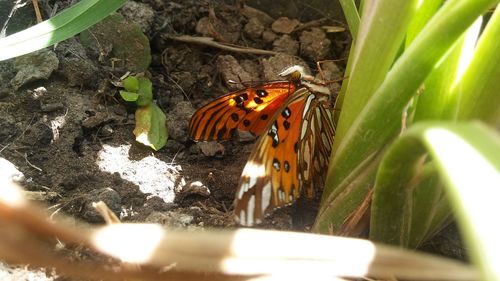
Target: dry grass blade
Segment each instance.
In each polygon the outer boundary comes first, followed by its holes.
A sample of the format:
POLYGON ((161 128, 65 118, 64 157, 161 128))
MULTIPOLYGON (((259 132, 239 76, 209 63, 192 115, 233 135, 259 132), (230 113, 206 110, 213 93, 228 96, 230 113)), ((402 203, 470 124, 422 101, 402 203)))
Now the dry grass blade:
POLYGON ((92 204, 93 206, 96 210, 103 218, 106 223, 109 224, 121 223, 121 221, 119 219, 109 208, 103 201, 100 201, 92 204))
POLYGON ((171 36, 167 38, 181 42, 198 44, 220 49, 233 52, 249 54, 262 55, 277 55, 278 52, 260 49, 252 48, 223 43, 219 43, 215 41, 210 37, 197 37, 185 35, 180 36, 171 36))
POLYGON ((101 227, 76 229, 63 223, 49 223, 39 208, 32 206, 22 197, 22 193, 10 185, 4 186, 0 190, 0 259, 18 263, 57 268, 58 272, 72 276, 109 280, 137 279, 146 280, 164 280, 173 278, 187 280, 282 280, 285 275, 287 280, 297 280, 312 276, 319 280, 328 278, 369 276, 379 278, 389 278, 393 276, 399 279, 426 280, 477 280, 477 271, 461 263, 425 254, 420 254, 386 246, 380 246, 364 240, 310 234, 244 229, 233 231, 169 231, 159 225, 143 224, 113 224, 101 227), (76 263, 52 251, 55 238, 67 244, 83 245, 114 258, 105 263, 90 262, 86 261, 76 263))

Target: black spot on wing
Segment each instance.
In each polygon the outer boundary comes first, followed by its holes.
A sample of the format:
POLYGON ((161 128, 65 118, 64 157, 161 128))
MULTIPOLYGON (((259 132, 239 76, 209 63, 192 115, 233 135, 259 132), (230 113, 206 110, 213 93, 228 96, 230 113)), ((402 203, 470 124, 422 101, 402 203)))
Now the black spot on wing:
POLYGON ((256 97, 253 99, 256 104, 262 104, 263 102, 263 100, 261 98, 257 97, 256 97))
POLYGON ((288 119, 291 115, 291 110, 287 107, 282 111, 281 115, 285 118, 288 119))
POLYGON ((290 166, 289 162, 285 160, 284 163, 284 168, 285 172, 289 172, 290 168, 290 166))
POLYGON ((275 170, 279 172, 281 168, 281 167, 280 163, 278 159, 274 158, 273 161, 273 166, 275 170))
POLYGON ((285 130, 288 130, 290 127, 290 122, 289 122, 286 120, 283 121, 283 128, 284 126, 285 130))
POLYGON ((258 89, 257 91, 256 89, 256 93, 258 97, 262 98, 268 96, 268 92, 264 90, 260 89, 258 89))
POLYGON ((237 122, 239 119, 239 117, 237 113, 232 113, 231 115, 231 119, 235 122, 237 122))

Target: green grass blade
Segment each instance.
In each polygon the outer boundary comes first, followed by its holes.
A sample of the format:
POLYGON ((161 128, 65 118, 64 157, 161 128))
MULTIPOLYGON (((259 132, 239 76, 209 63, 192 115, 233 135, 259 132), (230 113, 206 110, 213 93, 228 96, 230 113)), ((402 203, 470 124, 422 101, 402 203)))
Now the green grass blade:
MULTIPOLYGON (((500 194, 500 136, 493 130, 479 123, 460 123, 428 122, 415 125, 393 144, 384 158, 378 172, 372 205, 370 238, 387 243, 405 244, 405 240, 413 230, 409 227, 412 219, 410 207, 405 202, 411 202, 413 193, 408 184, 412 179, 423 155, 430 154, 442 179, 459 225, 470 251, 472 260, 479 266, 483 275, 482 280, 500 280, 500 268, 497 263, 500 259, 500 244, 497 239, 500 235, 500 227, 495 215, 500 213, 500 205, 496 202, 500 194)), ((427 204, 419 208, 428 208, 427 204)))
POLYGON ((455 89, 455 94, 458 99, 458 103, 457 118, 461 120, 475 119, 479 119, 494 126, 500 125, 500 84, 498 81, 500 74, 500 9, 497 7, 479 40, 473 57, 461 80, 455 89))
POLYGON ((27 29, 4 38, 0 39, 0 61, 32 52, 54 44, 71 37, 86 29, 104 18, 122 6, 128 0, 83 0, 56 15, 52 18, 27 29))
POLYGON ((441 6, 444 0, 423 0, 420 4, 417 11, 411 21, 408 28, 405 40, 405 48, 407 48, 428 22, 441 6))
MULTIPOLYGON (((358 10, 357 12, 355 3, 351 0, 341 0, 340 3, 342 7, 345 16, 348 22, 349 27, 351 34, 352 40, 348 59, 345 71, 345 77, 349 77, 352 69, 352 64, 354 60, 352 58, 355 52, 354 51, 356 44, 356 39, 359 27, 360 20, 358 10)), ((337 125, 339 120, 340 114, 346 91, 348 87, 349 82, 349 78, 343 80, 340 92, 339 92, 335 102, 334 120, 337 125)))
POLYGON ((431 120, 442 119, 455 120, 454 114, 457 108, 455 93, 453 93, 453 88, 457 80, 462 74, 462 67, 468 64, 470 58, 469 54, 473 52, 478 38, 482 20, 477 20, 459 40, 454 45, 442 60, 435 68, 427 78, 424 83, 422 88, 422 92, 418 95, 416 105, 416 110, 414 115, 413 122, 417 122, 423 120, 431 120))
POLYGON ((443 223, 449 219, 451 211, 447 202, 443 200, 444 196, 444 190, 435 166, 432 162, 424 164, 419 175, 414 175, 411 185, 412 191, 411 218, 411 222, 409 235, 406 239, 406 245, 410 248, 416 248, 430 236, 442 228, 443 223), (424 208, 421 206, 427 206, 424 208))
POLYGON ((355 2, 352 0, 341 0, 339 1, 343 10, 343 12, 347 21, 352 38, 356 38, 358 33, 360 18, 359 14, 357 10, 355 2))
POLYGON ((354 54, 349 57, 353 60, 351 69, 348 79, 349 80, 340 115, 340 122, 336 129, 336 139, 334 143, 334 152, 345 134, 372 95, 384 80, 385 76, 392 65, 403 40, 407 26, 416 7, 417 0, 405 1, 380 0, 382 1, 371 1, 366 3, 364 8, 366 11, 361 19, 361 23, 356 40, 356 46, 352 51, 354 54))

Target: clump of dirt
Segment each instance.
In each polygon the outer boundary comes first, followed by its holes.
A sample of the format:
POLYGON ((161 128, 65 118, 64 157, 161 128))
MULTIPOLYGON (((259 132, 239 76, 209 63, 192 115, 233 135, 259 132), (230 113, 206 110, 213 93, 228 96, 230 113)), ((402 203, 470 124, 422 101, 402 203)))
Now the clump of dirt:
MULTIPOLYGON (((103 201, 124 221, 160 223, 177 227, 233 227, 232 203, 242 169, 253 146, 252 137, 217 143, 195 143, 189 139, 187 132, 189 121, 196 108, 225 93, 252 84, 279 79, 277 74, 286 67, 297 64, 304 66, 308 72, 316 72, 316 61, 343 58, 349 46, 348 32, 328 33, 323 26, 338 24, 330 19, 308 22, 286 17, 273 18, 264 12, 247 6, 229 5, 219 1, 152 1, 130 1, 119 11, 123 17, 113 16, 80 36, 60 43, 55 47, 9 61, 0 63, 0 156, 15 164, 24 175, 23 185, 27 190, 48 192, 44 202, 54 214, 65 213, 91 223, 102 223, 102 219, 92 207, 92 202, 103 201), (135 142, 132 133, 134 126, 134 108, 121 100, 113 83, 128 71, 142 71, 149 58, 152 63, 145 73, 153 82, 155 101, 167 113, 169 138, 166 148, 155 152, 135 142), (145 44, 140 37, 127 37, 128 30, 134 34, 142 31, 149 40, 145 44), (110 35, 117 29, 121 41, 110 35), (216 46, 200 38, 209 36, 216 46)), ((314 214, 314 207, 307 211, 302 207, 292 207, 280 211, 260 227, 305 230, 311 225, 314 214)), ((330 80, 341 78, 345 61, 327 64, 322 79, 330 80)))

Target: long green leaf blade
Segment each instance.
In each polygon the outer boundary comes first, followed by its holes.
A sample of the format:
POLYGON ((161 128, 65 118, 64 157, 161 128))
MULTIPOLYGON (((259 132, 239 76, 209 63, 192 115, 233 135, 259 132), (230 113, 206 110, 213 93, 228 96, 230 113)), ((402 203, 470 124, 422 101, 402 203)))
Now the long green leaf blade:
POLYGON ((356 8, 356 4, 355 4, 354 0, 339 0, 340 3, 347 21, 351 35, 352 38, 356 38, 358 33, 360 18, 359 14, 356 8))
POLYGON ((455 89, 455 94, 459 100, 458 103, 457 118, 461 120, 476 119, 476 118, 495 126, 500 125, 500 83, 497 82, 500 75, 500 11, 497 7, 479 40, 473 57, 461 80, 455 89))
POLYGON ((380 1, 370 1, 365 4, 363 15, 356 39, 356 47, 350 52, 354 52, 350 57, 353 61, 351 70, 349 74, 347 88, 339 118, 340 122, 336 130, 336 139, 334 143, 334 152, 347 131, 372 95, 384 80, 387 73, 393 63, 405 35, 406 28, 417 5, 417 0, 405 1, 382 0, 380 1))
POLYGON ((441 6, 444 0, 422 0, 415 15, 412 19, 408 28, 405 40, 405 47, 407 48, 428 22, 441 6))
POLYGON ((127 0, 83 0, 59 13, 52 18, 27 29, 4 38, 0 39, 0 61, 32 52, 54 44, 69 38, 90 27, 121 7, 127 0))

